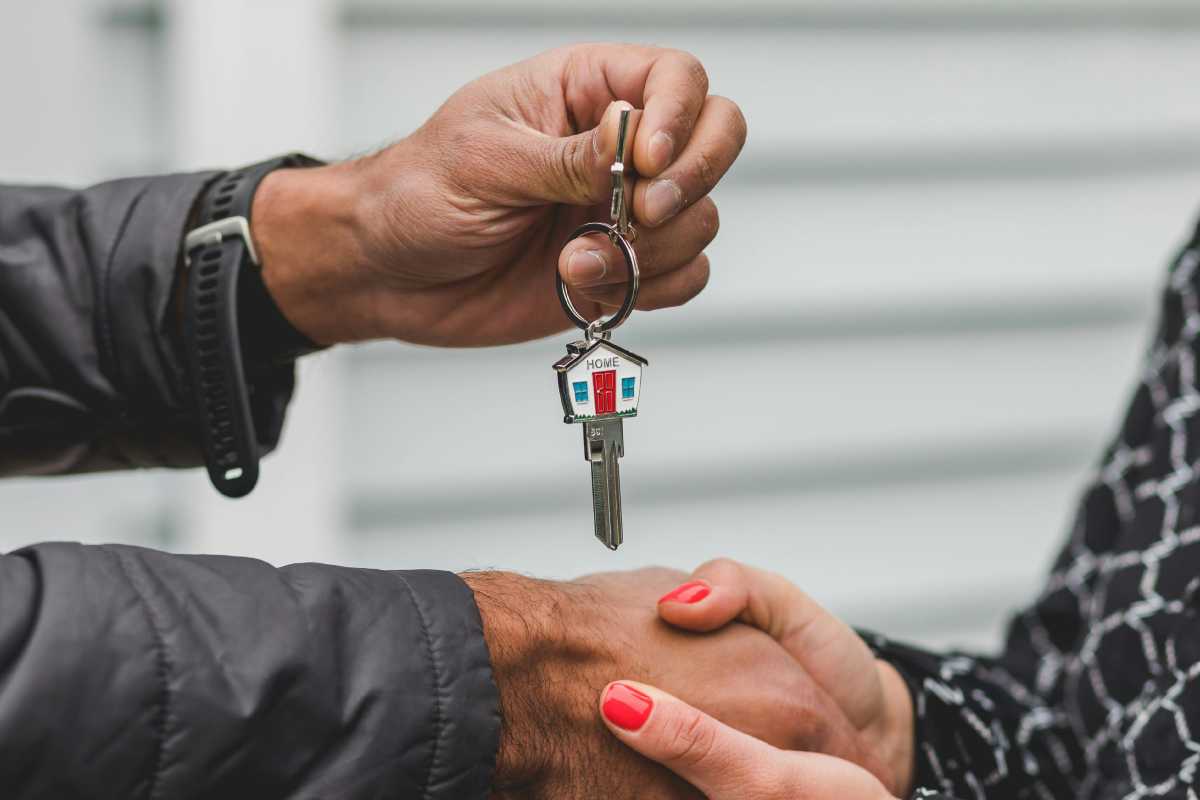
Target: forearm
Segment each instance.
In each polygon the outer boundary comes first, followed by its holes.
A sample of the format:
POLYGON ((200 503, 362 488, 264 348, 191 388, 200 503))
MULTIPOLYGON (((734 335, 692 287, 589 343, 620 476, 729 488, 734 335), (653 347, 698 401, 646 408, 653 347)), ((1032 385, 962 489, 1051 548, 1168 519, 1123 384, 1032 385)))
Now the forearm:
POLYGON ((495 692, 472 593, 448 573, 361 570, 319 565, 296 565, 280 569, 251 559, 168 555, 138 548, 41 545, 0 559, 0 669, 7 678, 0 690, 0 739, 6 743, 0 776, 8 797, 78 796, 102 786, 113 796, 139 796, 149 791, 172 797, 240 796, 251 785, 261 796, 484 798, 489 783, 497 733, 495 692))
POLYGON ((474 593, 479 609, 499 695, 501 734, 497 756, 495 788, 499 791, 540 784, 576 760, 566 749, 577 731, 595 726, 591 699, 605 684, 601 667, 614 661, 604 636, 588 637, 586 623, 580 613, 588 595, 586 587, 533 579, 511 573, 479 572, 461 576, 474 593))

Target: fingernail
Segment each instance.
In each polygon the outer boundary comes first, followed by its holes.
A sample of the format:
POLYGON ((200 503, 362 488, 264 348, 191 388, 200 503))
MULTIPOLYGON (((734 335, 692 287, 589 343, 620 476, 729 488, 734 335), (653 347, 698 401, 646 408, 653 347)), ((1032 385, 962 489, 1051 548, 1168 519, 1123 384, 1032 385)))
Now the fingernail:
POLYGON ((653 708, 653 700, 647 695, 622 683, 613 683, 608 689, 602 703, 602 712, 606 719, 618 727, 630 731, 637 731, 645 724, 653 708))
POLYGON ((659 599, 658 603, 671 602, 677 602, 687 604, 693 604, 701 601, 711 593, 711 587, 702 581, 691 581, 676 588, 659 599))
POLYGON ((659 131, 652 136, 649 145, 649 154, 652 165, 659 170, 663 169, 671 163, 674 153, 674 138, 668 131, 659 131))
POLYGON ((646 191, 645 204, 647 221, 653 225, 659 224, 677 213, 682 205, 682 192, 679 186, 673 180, 665 179, 653 182, 646 191))
POLYGON ((567 268, 568 276, 572 284, 579 285, 588 285, 598 282, 603 279, 607 272, 607 262, 602 253, 596 250, 578 250, 569 257, 567 268))

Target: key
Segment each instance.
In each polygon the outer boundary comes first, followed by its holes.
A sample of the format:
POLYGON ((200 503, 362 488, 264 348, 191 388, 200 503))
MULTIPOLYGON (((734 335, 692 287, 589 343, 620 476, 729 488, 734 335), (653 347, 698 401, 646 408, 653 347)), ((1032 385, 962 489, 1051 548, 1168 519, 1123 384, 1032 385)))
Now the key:
POLYGON ((567 346, 567 354, 554 365, 557 376, 565 423, 581 423, 585 458, 590 464, 592 487, 594 530, 596 538, 612 551, 623 543, 623 525, 619 459, 624 457, 623 427, 625 419, 637 416, 646 360, 604 337, 573 342, 567 346))
POLYGON ((595 535, 598 540, 611 550, 616 551, 623 541, 623 531, 619 459, 624 456, 623 437, 623 418, 617 418, 583 423, 584 459, 590 462, 595 535))

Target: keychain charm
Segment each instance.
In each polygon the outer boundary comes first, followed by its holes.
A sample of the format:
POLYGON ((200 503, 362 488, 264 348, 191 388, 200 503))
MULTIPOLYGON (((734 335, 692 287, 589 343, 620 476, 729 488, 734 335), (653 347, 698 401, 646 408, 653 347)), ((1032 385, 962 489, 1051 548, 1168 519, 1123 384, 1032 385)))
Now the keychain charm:
POLYGON ((639 272, 635 253, 630 243, 636 234, 629 219, 628 192, 623 156, 630 111, 623 110, 620 117, 616 160, 610 169, 613 183, 611 214, 612 224, 597 222, 586 223, 574 231, 568 241, 593 233, 604 233, 622 253, 628 272, 627 293, 621 306, 609 320, 587 320, 574 307, 561 276, 556 272, 557 293, 565 313, 585 334, 584 339, 567 344, 567 354, 554 364, 566 423, 581 423, 585 458, 590 463, 595 535, 609 549, 616 550, 623 541, 619 459, 624 456, 623 420, 636 415, 642 388, 643 369, 648 361, 611 341, 612 331, 627 319, 635 306, 639 285, 639 272))

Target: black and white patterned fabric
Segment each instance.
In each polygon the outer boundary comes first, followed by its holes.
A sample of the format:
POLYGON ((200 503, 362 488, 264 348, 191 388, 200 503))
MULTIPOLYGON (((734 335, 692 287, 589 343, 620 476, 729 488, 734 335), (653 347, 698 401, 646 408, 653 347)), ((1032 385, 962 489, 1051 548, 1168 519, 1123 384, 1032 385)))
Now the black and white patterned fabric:
POLYGON ((1156 335, 1145 362, 1142 378, 1115 442, 1109 447, 1083 497, 1072 532, 1037 602, 1013 620, 1004 651, 997 657, 928 653, 867 634, 878 655, 899 667, 913 688, 918 724, 917 798, 1134 800, 1141 798, 1200 799, 1200 472, 1200 231, 1171 269, 1156 335))

